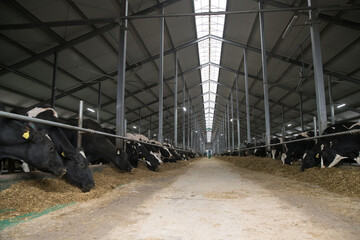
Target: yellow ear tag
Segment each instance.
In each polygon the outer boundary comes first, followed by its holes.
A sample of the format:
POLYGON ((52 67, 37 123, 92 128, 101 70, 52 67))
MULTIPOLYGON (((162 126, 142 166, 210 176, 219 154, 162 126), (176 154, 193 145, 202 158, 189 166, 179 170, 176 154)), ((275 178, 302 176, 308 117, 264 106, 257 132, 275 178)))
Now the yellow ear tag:
POLYGON ((26 131, 22 136, 23 138, 28 139, 30 135, 29 132, 30 131, 26 131))
POLYGON ((318 155, 317 153, 316 158, 319 158, 319 154, 318 155))
POLYGON ((143 160, 145 160, 145 157, 143 157, 143 160))
POLYGON ((65 153, 63 152, 60 154, 64 157, 65 157, 65 153))

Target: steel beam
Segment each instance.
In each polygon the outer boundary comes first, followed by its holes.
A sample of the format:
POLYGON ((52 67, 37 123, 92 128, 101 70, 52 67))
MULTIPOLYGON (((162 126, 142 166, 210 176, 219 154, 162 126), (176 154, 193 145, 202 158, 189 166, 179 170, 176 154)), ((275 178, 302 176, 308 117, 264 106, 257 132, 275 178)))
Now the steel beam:
MULTIPOLYGON (((264 28, 264 24, 263 13, 259 12, 260 31, 261 45, 262 66, 263 74, 263 80, 264 100, 265 120, 265 124, 266 130, 265 128, 266 133, 265 140, 266 145, 270 145, 270 119, 269 104, 268 89, 267 72, 266 53, 266 49, 264 28)), ((259 9, 262 9, 261 1, 259 1, 259 9)))
MULTIPOLYGON (((320 38, 319 27, 319 21, 316 15, 318 13, 309 10, 309 19, 312 23, 310 28, 312 47, 312 52, 314 69, 315 87, 316 93, 317 113, 319 129, 320 136, 324 129, 326 129, 327 125, 326 103, 325 98, 325 91, 323 75, 322 59, 321 52, 320 38)), ((312 0, 308 0, 308 6, 313 7, 312 0)))
POLYGON ((248 78, 247 59, 247 53, 245 48, 243 51, 244 58, 243 63, 244 61, 244 68, 245 86, 245 90, 246 108, 246 113, 247 131, 247 142, 250 143, 251 143, 251 137, 250 118, 250 112, 249 89, 248 78))
MULTIPOLYGON (((159 72, 159 124, 158 129, 159 127, 158 137, 158 141, 163 144, 163 79, 163 74, 164 60, 163 62, 164 56, 164 18, 160 18, 160 45, 159 72)), ((162 14, 164 14, 164 6, 162 9, 162 14)))
POLYGON ((178 107, 177 103, 178 93, 178 57, 178 52, 175 52, 175 76, 174 74, 175 80, 174 98, 174 146, 177 147, 177 132, 178 114, 178 107))
POLYGON ((56 85, 57 69, 58 66, 57 61, 57 53, 54 53, 54 57, 53 72, 52 88, 51 101, 51 107, 54 108, 55 108, 55 97, 56 85))
MULTIPOLYGON (((125 136, 126 127, 125 124, 125 92, 126 70, 126 59, 127 37, 127 20, 125 19, 122 26, 119 27, 119 38, 118 61, 118 69, 117 88, 116 111, 116 134, 120 136, 125 136)), ((128 0, 123 0, 121 3, 122 6, 121 11, 121 16, 128 16, 128 0)), ((116 143, 116 147, 122 149, 126 148, 123 140, 117 138, 116 143)))

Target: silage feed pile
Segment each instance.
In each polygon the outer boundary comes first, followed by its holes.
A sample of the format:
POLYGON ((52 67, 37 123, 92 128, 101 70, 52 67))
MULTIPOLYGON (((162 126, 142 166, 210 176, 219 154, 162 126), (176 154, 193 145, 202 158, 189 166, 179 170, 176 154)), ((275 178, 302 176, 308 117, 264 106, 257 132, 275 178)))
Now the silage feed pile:
POLYGON ((261 158, 253 156, 246 157, 228 156, 216 157, 229 162, 239 167, 255 171, 268 173, 273 175, 307 183, 317 185, 329 191, 342 194, 342 195, 352 197, 360 197, 360 167, 355 166, 344 168, 335 167, 331 168, 325 168, 321 169, 318 167, 307 169, 303 172, 301 172, 301 165, 295 163, 293 166, 282 164, 281 160, 274 160, 270 158, 261 158))
POLYGON ((91 199, 98 198, 109 192, 133 181, 145 181, 151 177, 164 176, 171 174, 172 170, 178 169, 186 166, 192 161, 179 161, 176 163, 165 163, 160 166, 158 172, 153 172, 147 169, 144 164, 139 164, 139 168, 134 168, 131 173, 124 172, 112 167, 106 167, 103 171, 94 173, 93 176, 95 183, 95 188, 88 193, 84 193, 78 188, 69 184, 64 179, 50 178, 22 181, 14 184, 9 188, 0 192, 0 221, 13 218, 27 216, 27 214, 38 213, 52 207, 57 206, 66 205, 78 202, 83 202, 91 199))

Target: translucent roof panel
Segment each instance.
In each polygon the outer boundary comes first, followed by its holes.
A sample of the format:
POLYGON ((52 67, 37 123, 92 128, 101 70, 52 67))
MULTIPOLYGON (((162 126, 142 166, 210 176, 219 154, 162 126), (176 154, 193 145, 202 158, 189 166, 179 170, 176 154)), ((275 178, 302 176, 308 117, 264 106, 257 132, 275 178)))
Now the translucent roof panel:
MULTIPOLYGON (((205 117, 207 136, 207 142, 211 142, 212 124, 213 126, 215 103, 216 101, 217 85, 219 74, 219 68, 212 66, 206 66, 201 69, 201 76, 202 82, 209 81, 202 85, 204 105, 205 117), (205 94, 209 92, 209 95, 205 94)), ((225 17, 225 15, 215 15, 209 16, 197 16, 195 17, 197 33, 198 38, 209 35, 214 35, 219 37, 223 36, 225 17)), ((222 47, 222 41, 207 38, 207 39, 198 43, 199 59, 201 65, 208 63, 220 64, 220 60, 222 47)), ((196 13, 225 11, 227 0, 194 0, 194 8, 196 13)))

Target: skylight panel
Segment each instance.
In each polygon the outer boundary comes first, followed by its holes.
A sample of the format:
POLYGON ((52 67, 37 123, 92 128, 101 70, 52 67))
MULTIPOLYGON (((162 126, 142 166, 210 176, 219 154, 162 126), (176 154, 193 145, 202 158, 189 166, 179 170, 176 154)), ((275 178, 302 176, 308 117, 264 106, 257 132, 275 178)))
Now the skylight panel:
MULTIPOLYGON (((201 81, 205 83, 202 84, 205 118, 205 122, 207 134, 207 142, 211 142, 212 125, 213 125, 216 98, 218 77, 219 77, 219 68, 215 66, 208 66, 201 68, 201 81)), ((224 29, 225 15, 215 15, 209 16, 196 16, 195 19, 198 38, 209 35, 213 35, 222 38, 224 29)), ((208 38, 205 40, 198 43, 199 57, 200 64, 212 63, 220 65, 222 42, 218 40, 208 38)), ((227 0, 194 0, 194 8, 196 13, 207 12, 225 11, 227 0)))

